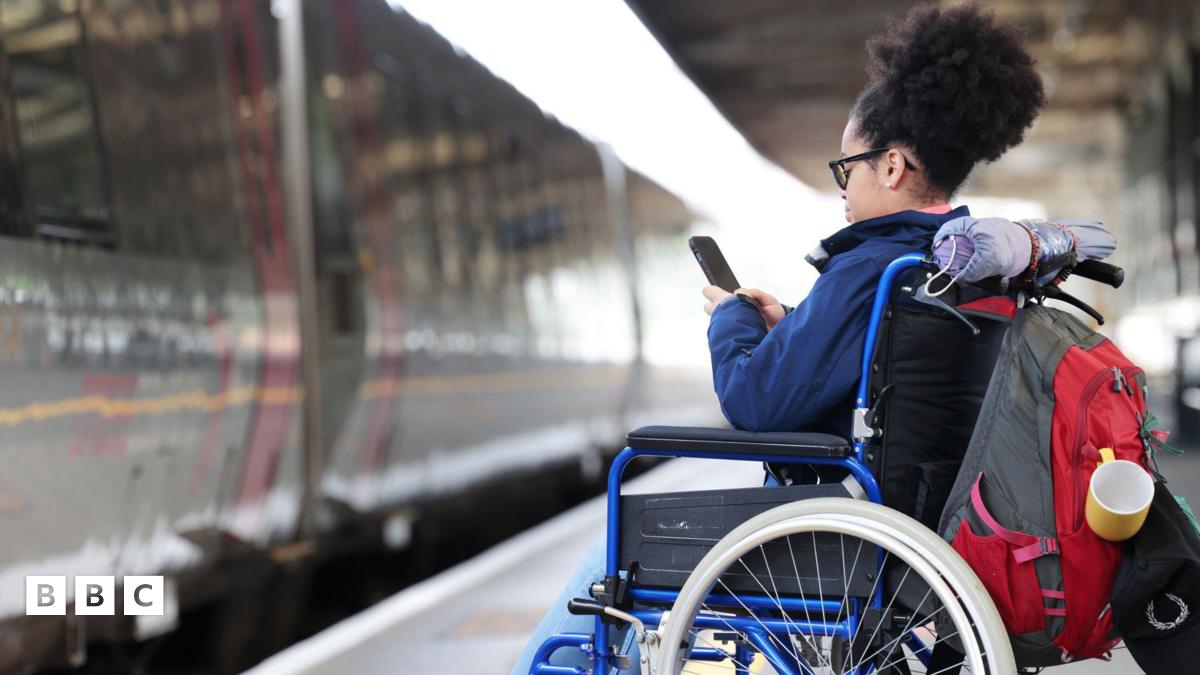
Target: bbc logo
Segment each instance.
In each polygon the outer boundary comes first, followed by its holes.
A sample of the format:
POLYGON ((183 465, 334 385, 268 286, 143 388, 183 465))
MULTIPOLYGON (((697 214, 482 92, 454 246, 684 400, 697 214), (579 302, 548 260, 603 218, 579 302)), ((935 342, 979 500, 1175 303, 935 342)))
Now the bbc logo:
MULTIPOLYGON (((27 576, 25 589, 26 601, 26 616, 64 616, 67 612, 67 576, 27 576)), ((124 576, 123 581, 123 614, 127 616, 164 616, 164 576, 124 576)), ((96 615, 115 615, 116 605, 115 576, 75 576, 74 581, 74 614, 83 616, 96 615)))

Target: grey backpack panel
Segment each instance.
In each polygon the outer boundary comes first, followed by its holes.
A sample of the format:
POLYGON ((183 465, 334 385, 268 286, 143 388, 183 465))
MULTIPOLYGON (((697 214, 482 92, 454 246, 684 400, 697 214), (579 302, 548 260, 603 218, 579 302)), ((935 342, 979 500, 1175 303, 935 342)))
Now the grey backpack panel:
MULTIPOLYGON (((1051 426, 1054 407, 1054 374, 1065 353, 1072 345, 1088 350, 1106 339, 1069 314, 1055 309, 1031 304, 1018 311, 1005 337, 966 455, 940 520, 939 532, 948 543, 954 539, 964 518, 976 534, 990 531, 971 507, 971 493, 977 477, 983 472, 981 490, 991 515, 1005 527, 1039 537, 1057 537, 1051 465, 1051 426)), ((1047 615, 1045 629, 1012 637, 1012 644, 1019 663, 1024 666, 1047 666, 1061 664, 1061 651, 1052 642, 1064 626, 1065 619, 1047 615)), ((1062 570, 1057 556, 1046 556, 1033 561, 1042 588, 1063 588, 1062 570)))

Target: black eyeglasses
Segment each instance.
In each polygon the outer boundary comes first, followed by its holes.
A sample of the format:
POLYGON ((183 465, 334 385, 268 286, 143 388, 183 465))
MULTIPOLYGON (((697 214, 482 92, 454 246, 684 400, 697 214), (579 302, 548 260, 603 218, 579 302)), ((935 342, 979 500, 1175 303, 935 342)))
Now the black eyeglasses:
MULTIPOLYGON (((883 147, 869 150, 863 153, 830 161, 828 164, 839 188, 843 190, 846 189, 850 173, 845 166, 847 163, 869 159, 891 150, 891 148, 883 147)), ((914 166, 905 156, 905 167, 910 170, 918 170, 918 167, 914 166)))

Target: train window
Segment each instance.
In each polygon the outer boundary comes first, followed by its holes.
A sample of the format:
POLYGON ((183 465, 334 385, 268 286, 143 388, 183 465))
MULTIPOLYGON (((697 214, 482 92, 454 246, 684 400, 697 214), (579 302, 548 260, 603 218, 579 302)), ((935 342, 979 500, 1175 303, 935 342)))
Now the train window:
POLYGON ((3 96, 0 100, 0 234, 11 235, 24 235, 28 233, 28 225, 22 208, 21 182, 17 152, 15 130, 10 122, 14 117, 11 100, 3 96))
POLYGON ((93 96, 86 73, 88 65, 82 38, 82 23, 77 6, 71 2, 41 2, 37 0, 1 0, 0 21, 4 32, 4 44, 9 67, 21 161, 23 167, 27 207, 40 234, 85 240, 105 239, 109 232, 109 210, 101 159, 93 96))

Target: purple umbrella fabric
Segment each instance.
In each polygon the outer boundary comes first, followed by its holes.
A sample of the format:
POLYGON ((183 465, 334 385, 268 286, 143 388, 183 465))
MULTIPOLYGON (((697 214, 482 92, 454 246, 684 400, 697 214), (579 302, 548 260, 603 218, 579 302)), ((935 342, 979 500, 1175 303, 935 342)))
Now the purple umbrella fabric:
POLYGON ((1098 221, 1076 220, 1057 221, 1066 227, 1044 220, 1023 220, 1015 223, 1003 218, 978 218, 967 216, 947 221, 935 235, 933 253, 940 266, 954 277, 970 282, 996 276, 1011 278, 1021 276, 1029 266, 1032 252, 1032 236, 1038 240, 1039 275, 1037 281, 1039 285, 1049 283, 1056 277, 1069 253, 1075 247, 1077 260, 1102 260, 1112 254, 1116 247, 1115 239, 1106 227, 1098 221))

